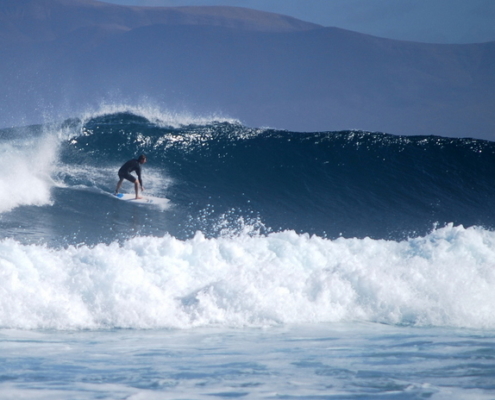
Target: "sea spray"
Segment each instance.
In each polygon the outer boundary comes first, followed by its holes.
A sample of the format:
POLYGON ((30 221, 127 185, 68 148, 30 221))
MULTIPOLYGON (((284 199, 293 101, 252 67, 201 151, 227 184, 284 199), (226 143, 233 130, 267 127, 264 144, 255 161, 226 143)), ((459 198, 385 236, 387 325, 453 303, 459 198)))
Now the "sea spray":
POLYGON ((0 213, 9 211, 19 206, 26 205, 43 206, 51 203, 50 189, 55 184, 51 176, 55 168, 58 153, 59 143, 53 135, 43 135, 39 137, 17 137, 11 140, 0 142, 0 158, 4 167, 0 177, 0 185, 2 189, 0 193, 0 213))

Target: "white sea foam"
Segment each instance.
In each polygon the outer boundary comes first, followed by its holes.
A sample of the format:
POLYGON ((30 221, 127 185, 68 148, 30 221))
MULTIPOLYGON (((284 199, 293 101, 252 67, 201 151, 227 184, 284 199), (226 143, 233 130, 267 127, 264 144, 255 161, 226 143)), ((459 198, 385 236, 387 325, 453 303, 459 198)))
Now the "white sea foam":
POLYGON ((22 205, 45 205, 51 203, 50 190, 54 183, 50 176, 57 156, 58 146, 58 140, 52 135, 45 135, 41 137, 31 138, 21 137, 11 141, 3 141, 0 146, 0 157, 5 168, 0 178, 0 212, 6 212, 22 205))
POLYGON ((248 235, 207 239, 200 233, 190 240, 182 241, 172 237, 138 237, 120 244, 74 247, 55 249, 33 245, 22 245, 9 238, 0 242, 0 326, 12 328, 98 329, 108 327, 151 328, 165 327, 184 328, 199 326, 264 326, 285 323, 300 323, 334 321, 370 321, 379 323, 487 328, 495 329, 495 233, 483 229, 446 226, 424 237, 401 242, 366 239, 344 239, 330 240, 289 231, 254 237, 248 235))

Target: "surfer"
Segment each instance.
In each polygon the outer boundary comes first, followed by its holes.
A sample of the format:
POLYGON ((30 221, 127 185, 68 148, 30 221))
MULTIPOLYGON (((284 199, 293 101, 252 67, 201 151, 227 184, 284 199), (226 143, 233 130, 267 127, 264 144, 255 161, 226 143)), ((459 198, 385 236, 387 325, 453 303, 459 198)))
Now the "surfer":
POLYGON ((135 187, 136 199, 140 199, 143 198, 139 196, 139 187, 140 186, 142 192, 144 189, 141 176, 141 165, 147 161, 146 156, 142 154, 138 159, 133 159, 128 161, 122 165, 118 172, 119 180, 115 191, 115 195, 118 194, 124 179, 126 179, 133 183, 135 187), (136 172, 138 179, 136 179, 130 172, 136 172), (138 187, 138 180, 140 182, 138 187))

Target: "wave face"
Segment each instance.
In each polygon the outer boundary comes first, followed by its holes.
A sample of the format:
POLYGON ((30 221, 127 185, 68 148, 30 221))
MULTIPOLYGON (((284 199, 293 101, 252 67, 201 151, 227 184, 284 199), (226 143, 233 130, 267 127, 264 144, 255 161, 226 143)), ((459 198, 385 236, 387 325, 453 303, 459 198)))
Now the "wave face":
MULTIPOLYGON (((188 209, 192 220, 189 232, 173 231, 174 235, 192 235, 198 228, 208 235, 216 235, 211 220, 227 215, 260 219, 264 226, 277 231, 287 229, 329 237, 365 237, 398 239, 429 232, 435 224, 476 225, 490 227, 495 226, 495 214, 492 207, 495 196, 495 145, 487 141, 433 137, 399 137, 380 133, 346 132, 299 133, 264 129, 251 129, 235 123, 227 122, 173 128, 160 126, 142 117, 126 114, 113 114, 92 119, 85 123, 82 134, 63 146, 60 160, 68 166, 90 167, 101 171, 102 167, 111 169, 113 174, 123 160, 145 153, 149 161, 146 166, 162 178, 173 180, 173 184, 156 185, 157 193, 168 197, 177 205, 188 209), (197 220, 198 212, 205 218, 197 220)), ((94 185, 105 190, 113 189, 115 177, 109 183, 95 180, 94 185)))
MULTIPOLYGON (((70 329, 191 327, 208 325, 257 326, 285 323, 361 320, 379 323, 495 328, 495 233, 494 143, 479 140, 433 137, 403 137, 359 131, 304 133, 248 128, 235 121, 152 115, 134 110, 114 111, 66 121, 58 126, 39 126, 0 131, 0 151, 11 169, 2 178, 5 190, 0 195, 0 264, 3 277, 0 283, 0 327, 70 329), (149 157, 143 173, 145 194, 170 199, 167 208, 129 204, 112 197, 121 163, 142 153, 149 157)), ((125 182, 122 189, 131 193, 131 183, 125 182)))

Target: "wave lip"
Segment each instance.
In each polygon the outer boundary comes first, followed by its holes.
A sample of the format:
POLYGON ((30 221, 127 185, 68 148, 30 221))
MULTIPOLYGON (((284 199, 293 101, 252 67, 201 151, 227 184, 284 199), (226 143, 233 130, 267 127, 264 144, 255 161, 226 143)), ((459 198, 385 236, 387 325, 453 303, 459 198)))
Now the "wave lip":
POLYGON ((138 105, 134 105, 113 103, 104 103, 100 104, 99 108, 87 111, 82 114, 81 119, 82 123, 84 124, 93 119, 105 116, 113 117, 124 114, 143 118, 158 127, 167 128, 167 127, 176 128, 191 125, 209 125, 215 122, 225 122, 235 124, 240 123, 236 119, 214 114, 203 116, 194 114, 187 111, 179 111, 165 110, 158 106, 148 102, 144 102, 138 105))
POLYGON ((397 325, 440 326, 495 329, 495 272, 491 261, 495 255, 495 233, 479 228, 466 228, 450 226, 435 230, 426 236, 400 242, 368 239, 343 239, 331 240, 288 231, 253 237, 248 235, 208 239, 199 233, 192 239, 182 241, 172 237, 137 237, 122 244, 73 247, 57 250, 35 245, 22 245, 10 239, 0 242, 2 273, 0 289, 3 293, 0 305, 0 326, 6 328, 39 329, 190 328, 200 326, 266 326, 291 323, 357 321, 364 321, 397 325))

